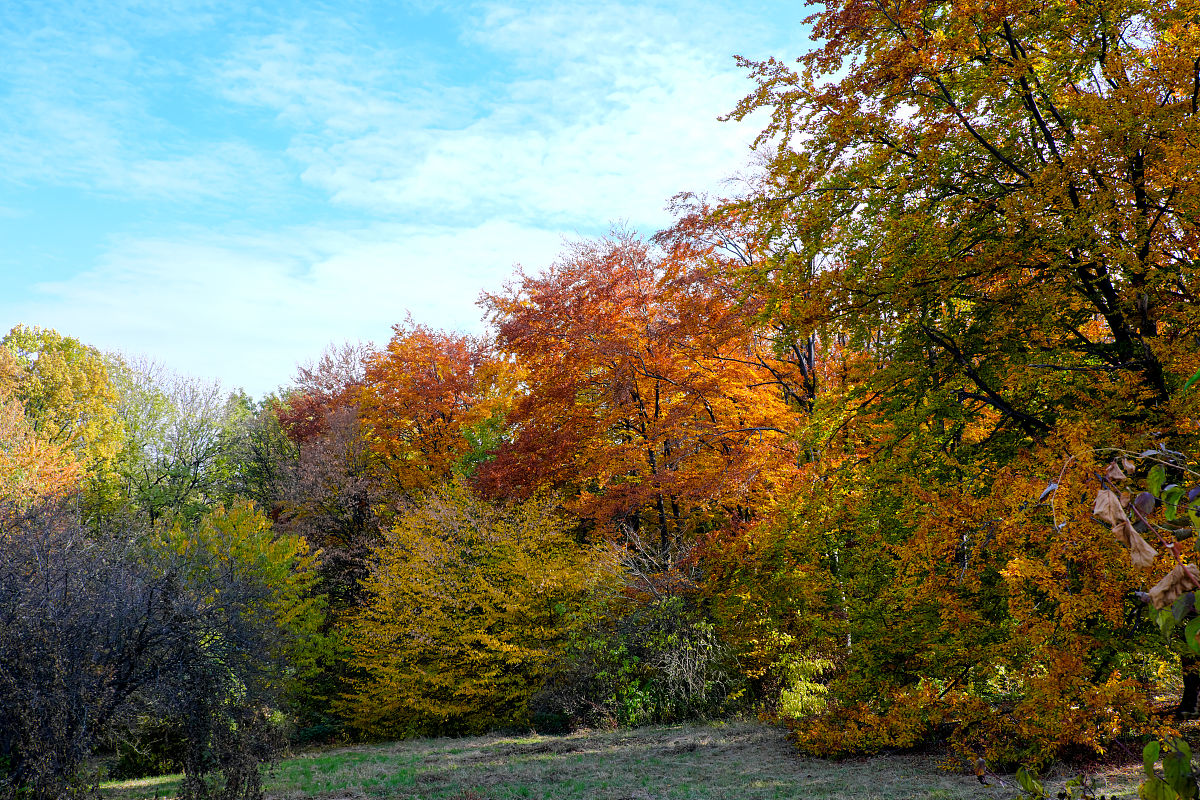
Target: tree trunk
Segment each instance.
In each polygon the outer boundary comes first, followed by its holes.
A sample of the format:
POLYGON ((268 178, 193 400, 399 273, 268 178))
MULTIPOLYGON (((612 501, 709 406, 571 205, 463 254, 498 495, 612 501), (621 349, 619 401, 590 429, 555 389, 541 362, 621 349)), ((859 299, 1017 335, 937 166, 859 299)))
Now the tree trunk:
POLYGON ((1184 687, 1180 701, 1175 711, 1175 716, 1179 719, 1200 717, 1200 673, 1200 657, 1190 654, 1181 656, 1181 662, 1184 687))

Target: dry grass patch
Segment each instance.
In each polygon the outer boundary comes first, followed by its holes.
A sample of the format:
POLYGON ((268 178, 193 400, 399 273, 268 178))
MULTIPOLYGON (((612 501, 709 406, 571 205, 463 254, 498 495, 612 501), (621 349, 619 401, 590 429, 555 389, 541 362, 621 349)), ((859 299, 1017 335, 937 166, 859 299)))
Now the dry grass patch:
MULTIPOLYGON (((1017 793, 1014 780, 1004 775, 1007 786, 980 786, 974 776, 940 770, 938 756, 919 754, 897 754, 837 762, 798 758, 781 729, 752 722, 730 722, 577 733, 566 736, 490 736, 469 738, 409 740, 386 745, 343 748, 309 752, 282 762, 266 782, 268 795, 275 800, 345 800, 380 797, 437 800, 767 800, 787 798, 861 798, 865 800, 953 800, 973 798, 1013 798, 1017 793)), ((169 797, 175 783, 156 778, 157 784, 130 782, 106 785, 102 793, 107 800, 140 800, 169 797)), ((1137 797, 1138 767, 1100 772, 1101 792, 1110 797, 1137 797)), ((1061 769, 1046 782, 1056 790, 1071 775, 1061 769)))

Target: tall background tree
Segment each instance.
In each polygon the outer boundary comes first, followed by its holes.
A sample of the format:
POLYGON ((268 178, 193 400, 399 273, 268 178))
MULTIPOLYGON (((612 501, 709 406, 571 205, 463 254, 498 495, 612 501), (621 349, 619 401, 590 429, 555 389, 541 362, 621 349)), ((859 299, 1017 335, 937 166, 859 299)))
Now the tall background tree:
POLYGON ((644 557, 646 574, 668 574, 687 561, 698 541, 714 529, 746 521, 786 480, 793 455, 787 438, 792 420, 782 383, 761 365, 761 347, 731 298, 695 264, 679 262, 632 234, 620 232, 606 239, 576 244, 543 275, 522 277, 507 294, 487 296, 484 301, 496 321, 499 345, 524 369, 523 389, 508 420, 514 432, 483 471, 483 480, 496 491, 520 493, 548 487, 566 490, 568 508, 602 535, 627 543, 631 552, 644 557))

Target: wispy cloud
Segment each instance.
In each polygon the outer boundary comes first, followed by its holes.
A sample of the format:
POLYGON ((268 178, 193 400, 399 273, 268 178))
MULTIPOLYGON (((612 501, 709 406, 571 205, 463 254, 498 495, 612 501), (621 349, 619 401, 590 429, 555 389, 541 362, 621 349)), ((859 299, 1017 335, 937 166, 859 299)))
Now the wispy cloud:
POLYGON ((415 214, 445 220, 496 215, 542 226, 593 226, 618 217, 659 223, 664 201, 677 190, 708 187, 745 163, 750 132, 716 122, 717 115, 730 109, 745 88, 726 51, 714 45, 715 32, 702 29, 681 39, 679 18, 666 12, 626 6, 581 4, 544 7, 536 10, 495 7, 463 27, 459 41, 460 53, 483 50, 506 67, 501 77, 409 64, 385 49, 328 49, 342 40, 301 27, 248 43, 226 63, 221 76, 231 100, 269 108, 296 127, 287 152, 300 164, 303 180, 327 193, 334 202, 374 215, 415 214), (385 78, 403 83, 404 89, 390 88, 385 78))
POLYGON ((0 27, 0 45, 6 53, 6 70, 0 81, 0 173, 8 183, 76 187, 129 200, 169 200, 184 206, 216 198, 245 197, 248 189, 261 193, 268 187, 278 188, 286 180, 279 157, 236 136, 227 138, 173 119, 179 112, 216 114, 193 80, 192 54, 164 50, 160 37, 183 36, 185 41, 215 21, 199 3, 111 3, 103 8, 48 4, 17 27, 0 27), (149 37, 156 47, 149 51, 145 40, 136 37, 149 37))
POLYGON ((118 238, 96 267, 67 281, 40 283, 33 297, 18 308, 0 302, 0 316, 50 326, 104 348, 146 354, 167 363, 187 365, 189 371, 261 394, 287 381, 297 363, 309 359, 333 340, 387 341, 391 327, 409 313, 431 325, 482 331, 481 310, 474 304, 481 289, 496 289, 522 255, 536 265, 549 262, 562 244, 558 235, 494 220, 467 229, 383 224, 358 229, 298 228, 272 234, 216 235, 200 232, 168 238, 118 238))
POLYGON ((9 250, 25 289, 0 299, 0 319, 52 325, 102 347, 144 352, 175 367, 261 392, 285 381, 295 365, 335 339, 385 340, 407 311, 431 325, 479 329, 478 292, 499 287, 518 261, 536 271, 552 260, 564 235, 600 233, 615 219, 645 230, 667 223, 663 205, 678 190, 712 190, 747 162, 754 128, 716 122, 749 87, 730 58, 735 51, 757 56, 799 49, 789 3, 750 11, 734 0, 546 3, 332 0, 318 4, 274 0, 244 8, 210 0, 49 0, 0 19, 7 68, 0 77, 0 215, 29 214, 28 231, 60 230, 98 237, 64 246, 36 234, 9 250), (75 254, 102 254, 68 278, 34 285, 39 259, 60 275, 75 254), (59 228, 63 208, 105 213, 59 228), (59 205, 35 205, 45 189, 59 205))

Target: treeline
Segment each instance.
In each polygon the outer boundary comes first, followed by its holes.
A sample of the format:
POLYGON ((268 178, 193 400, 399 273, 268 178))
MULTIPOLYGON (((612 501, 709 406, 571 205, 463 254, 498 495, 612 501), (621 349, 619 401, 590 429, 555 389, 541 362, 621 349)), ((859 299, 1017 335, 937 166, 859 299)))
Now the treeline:
POLYGON ((24 642, 27 606, 64 630, 85 631, 120 580, 157 599, 106 616, 170 630, 130 661, 81 634, 46 639, 79 644, 3 674, 0 752, 10 783, 51 796, 98 747, 184 766, 195 796, 220 774, 230 797, 255 791, 242 765, 267 756, 269 737, 250 734, 286 719, 298 740, 665 721, 748 709, 789 722, 805 751, 836 755, 945 739, 971 762, 1001 765, 1106 749, 1116 738, 1160 731, 1170 709, 1154 702, 1173 677, 1184 685, 1177 713, 1200 712, 1193 534, 1199 527, 1200 354, 1197 28, 1184 5, 966 6, 922 0, 891 6, 844 0, 813 16, 818 46, 796 66, 745 62, 758 86, 733 113, 768 112, 760 165, 734 197, 676 197, 674 225, 648 240, 624 231, 568 247, 554 264, 481 298, 489 333, 474 338, 402 322, 385 348, 333 348, 264 402, 226 396, 39 329, 14 328, 1 349, 0 467, 11 568, 0 613, 0 636, 24 642), (78 671, 81 701, 51 715, 23 696, 47 663, 78 671), (185 664, 121 684, 122 663, 185 664), (75 744, 49 746, 48 719, 75 744))

